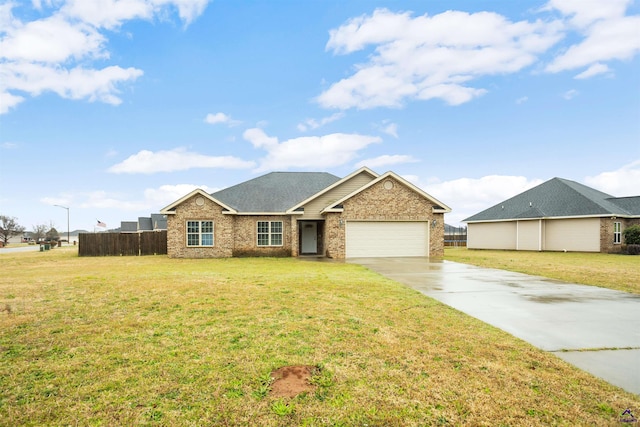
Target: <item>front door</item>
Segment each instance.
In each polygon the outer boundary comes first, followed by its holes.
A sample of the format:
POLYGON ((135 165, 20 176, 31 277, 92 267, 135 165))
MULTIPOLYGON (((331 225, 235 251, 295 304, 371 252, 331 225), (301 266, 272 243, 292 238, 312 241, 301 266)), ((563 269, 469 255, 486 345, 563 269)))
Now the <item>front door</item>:
POLYGON ((301 236, 302 245, 301 252, 304 254, 317 254, 318 247, 317 236, 317 222, 303 222, 301 225, 302 229, 301 236))

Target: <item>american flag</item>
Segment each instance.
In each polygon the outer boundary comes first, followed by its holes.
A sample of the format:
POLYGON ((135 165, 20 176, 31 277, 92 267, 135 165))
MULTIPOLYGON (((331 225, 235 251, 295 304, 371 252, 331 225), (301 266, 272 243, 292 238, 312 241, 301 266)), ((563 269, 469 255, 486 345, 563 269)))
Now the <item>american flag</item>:
POLYGON ((106 228, 107 226, 107 224, 99 220, 97 220, 97 226, 100 227, 106 228))

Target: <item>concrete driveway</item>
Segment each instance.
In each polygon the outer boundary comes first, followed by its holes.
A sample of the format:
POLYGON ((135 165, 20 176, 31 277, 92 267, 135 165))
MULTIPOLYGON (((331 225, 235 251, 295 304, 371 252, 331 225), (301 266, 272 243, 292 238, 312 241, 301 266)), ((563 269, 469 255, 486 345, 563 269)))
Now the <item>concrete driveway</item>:
POLYGON ((389 278, 404 284, 461 311, 499 328, 544 350, 551 352, 570 363, 632 393, 640 394, 640 296, 591 286, 572 284, 544 278, 500 270, 482 268, 448 261, 432 261, 427 258, 356 258, 347 261, 362 265, 389 278))

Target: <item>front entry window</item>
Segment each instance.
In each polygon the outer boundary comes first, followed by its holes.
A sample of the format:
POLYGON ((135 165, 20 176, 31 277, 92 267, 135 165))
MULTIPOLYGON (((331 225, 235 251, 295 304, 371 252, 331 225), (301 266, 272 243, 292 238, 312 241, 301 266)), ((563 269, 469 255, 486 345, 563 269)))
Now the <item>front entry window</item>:
POLYGON ((282 221, 257 221, 257 246, 283 246, 283 225, 282 221))
POLYGON ((621 223, 619 222, 614 222, 614 244, 620 244, 621 242, 621 223))
POLYGON ((187 221, 187 246, 214 246, 213 221, 187 221))

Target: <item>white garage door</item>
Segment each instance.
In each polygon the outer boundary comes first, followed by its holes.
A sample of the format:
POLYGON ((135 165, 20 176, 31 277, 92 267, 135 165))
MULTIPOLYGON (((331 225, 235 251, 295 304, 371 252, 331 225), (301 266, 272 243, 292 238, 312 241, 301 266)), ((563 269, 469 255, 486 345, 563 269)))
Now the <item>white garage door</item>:
POLYGON ((428 222, 393 222, 371 221, 369 222, 347 222, 346 231, 346 254, 347 258, 360 257, 395 257, 418 256, 429 256, 428 222))

